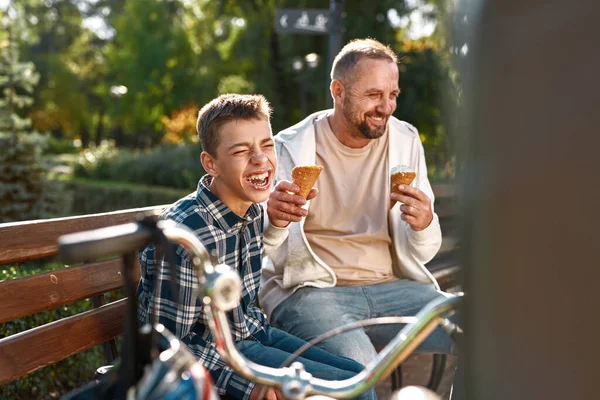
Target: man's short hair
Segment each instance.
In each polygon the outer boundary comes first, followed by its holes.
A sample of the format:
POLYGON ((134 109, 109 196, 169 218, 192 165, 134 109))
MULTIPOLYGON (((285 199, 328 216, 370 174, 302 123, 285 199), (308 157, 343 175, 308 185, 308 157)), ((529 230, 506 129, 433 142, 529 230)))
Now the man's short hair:
POLYGON ((344 46, 334 59, 330 76, 332 80, 339 80, 343 83, 348 83, 348 78, 352 77, 355 67, 359 61, 364 58, 389 60, 391 62, 398 63, 398 57, 394 50, 378 41, 374 39, 369 38, 365 39, 356 39, 351 41, 344 46))
POLYGON ((272 110, 270 104, 263 95, 255 94, 223 94, 203 106, 198 115, 197 124, 197 133, 201 144, 204 151, 215 157, 217 148, 220 142, 220 128, 226 123, 233 120, 238 120, 265 119, 269 122, 272 110))

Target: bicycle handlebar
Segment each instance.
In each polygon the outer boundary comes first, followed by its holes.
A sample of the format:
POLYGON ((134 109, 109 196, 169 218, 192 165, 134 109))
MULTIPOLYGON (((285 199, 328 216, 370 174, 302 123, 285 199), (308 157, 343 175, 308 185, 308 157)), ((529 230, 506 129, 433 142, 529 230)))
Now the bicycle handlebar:
POLYGON ((304 369, 301 363, 295 362, 290 367, 274 368, 259 365, 247 359, 239 353, 233 341, 226 313, 238 305, 241 297, 242 286, 240 276, 226 264, 214 265, 209 254, 193 232, 186 227, 169 220, 159 220, 152 224, 146 223, 132 223, 62 236, 59 240, 59 254, 66 262, 81 261, 113 254, 130 252, 143 247, 156 239, 160 233, 170 241, 182 246, 191 256, 197 275, 200 288, 200 294, 213 336, 219 353, 234 370, 251 381, 280 389, 288 399, 301 399, 309 395, 322 395, 338 398, 350 398, 358 396, 371 388, 380 380, 386 376, 410 355, 416 348, 440 323, 445 324, 446 318, 461 304, 462 294, 432 301, 417 314, 415 322, 406 325, 364 370, 352 378, 340 381, 331 381, 315 378, 304 369))
POLYGON ((210 297, 219 308, 227 311, 236 307, 241 295, 241 282, 238 275, 226 265, 215 265, 209 253, 191 230, 185 226, 170 220, 159 220, 147 219, 142 221, 64 235, 58 238, 59 258, 66 263, 81 262, 112 255, 128 253, 143 248, 149 244, 158 241, 159 235, 164 235, 168 241, 181 245, 189 254, 201 288, 207 289, 201 293, 210 297))
POLYGON ((129 223, 121 225, 76 233, 61 236, 58 241, 60 259, 67 263, 71 263, 100 258, 111 255, 127 253, 136 249, 144 247, 152 241, 152 232, 150 228, 141 224, 135 223, 129 223))

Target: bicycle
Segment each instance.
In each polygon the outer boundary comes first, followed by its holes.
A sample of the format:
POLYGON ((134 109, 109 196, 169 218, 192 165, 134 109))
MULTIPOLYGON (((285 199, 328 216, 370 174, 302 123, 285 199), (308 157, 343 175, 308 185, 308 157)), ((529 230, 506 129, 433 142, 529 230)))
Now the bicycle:
MULTIPOLYGON (((141 399, 162 398, 147 394, 142 397, 131 396, 132 390, 141 379, 148 379, 141 365, 148 365, 157 359, 175 372, 174 377, 187 371, 187 384, 197 388, 198 380, 204 385, 209 376, 178 341, 160 325, 138 329, 134 323, 137 319, 137 307, 131 274, 135 251, 153 242, 168 246, 173 243, 182 246, 190 255, 198 278, 199 292, 219 354, 235 371, 250 381, 280 390, 287 399, 298 400, 313 396, 341 399, 355 397, 369 390, 378 382, 386 377, 415 350, 422 341, 439 325, 452 337, 462 333, 459 327, 447 319, 459 306, 463 296, 459 294, 451 297, 432 301, 413 317, 387 317, 387 322, 406 323, 396 336, 363 371, 351 378, 341 381, 330 381, 312 377, 298 361, 281 368, 272 368, 253 363, 238 352, 232 339, 226 312, 236 307, 240 299, 242 286, 239 275, 226 264, 218 264, 189 229, 170 220, 157 220, 155 216, 145 216, 136 222, 66 235, 59 238, 59 253, 62 260, 66 263, 124 253, 124 288, 128 301, 122 361, 121 389, 116 397, 141 399), (154 354, 159 346, 159 338, 168 343, 158 357, 154 354)), ((153 388, 162 384, 155 382, 153 388)))

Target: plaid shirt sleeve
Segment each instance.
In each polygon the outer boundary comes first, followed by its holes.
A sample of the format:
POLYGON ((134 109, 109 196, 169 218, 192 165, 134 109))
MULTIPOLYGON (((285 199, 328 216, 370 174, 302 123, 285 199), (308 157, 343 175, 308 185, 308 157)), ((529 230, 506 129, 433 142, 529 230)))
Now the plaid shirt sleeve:
POLYGON ((191 262, 185 255, 184 249, 180 247, 174 252, 173 267, 178 269, 178 285, 172 285, 173 275, 164 260, 156 261, 155 256, 155 247, 151 244, 140 255, 140 263, 142 271, 142 277, 138 291, 140 299, 140 323, 150 322, 150 316, 154 314, 157 322, 164 326, 190 348, 208 370, 220 396, 225 394, 240 399, 248 399, 255 385, 239 375, 227 366, 212 343, 206 317, 202 312, 202 305, 197 296, 197 286, 196 275, 191 262), (197 323, 204 324, 205 330, 194 328, 197 323), (176 298, 173 292, 174 286, 178 289, 176 298))

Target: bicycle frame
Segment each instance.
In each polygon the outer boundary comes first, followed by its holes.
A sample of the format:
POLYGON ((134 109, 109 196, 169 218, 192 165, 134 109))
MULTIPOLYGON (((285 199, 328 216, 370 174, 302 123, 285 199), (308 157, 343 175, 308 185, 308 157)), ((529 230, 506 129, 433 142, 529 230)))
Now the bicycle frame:
POLYGON ((282 368, 272 368, 257 364, 247 359, 237 351, 226 316, 226 312, 236 307, 240 301, 242 288, 240 276, 228 266, 223 264, 215 265, 207 251, 191 230, 166 219, 150 223, 146 222, 133 223, 86 232, 82 232, 64 236, 59 239, 59 251, 64 261, 77 261, 84 258, 98 257, 119 252, 127 253, 145 246, 157 238, 157 232, 165 236, 169 241, 183 246, 190 254, 198 279, 200 290, 200 295, 218 351, 225 361, 238 373, 251 381, 281 390, 285 397, 292 400, 302 399, 311 395, 322 395, 340 399, 356 397, 370 389, 378 382, 387 376, 415 350, 438 325, 447 328, 451 324, 446 318, 461 304, 462 294, 432 301, 417 314, 413 323, 408 323, 363 371, 351 378, 339 381, 330 381, 312 377, 299 362, 294 362, 291 366, 282 368))

